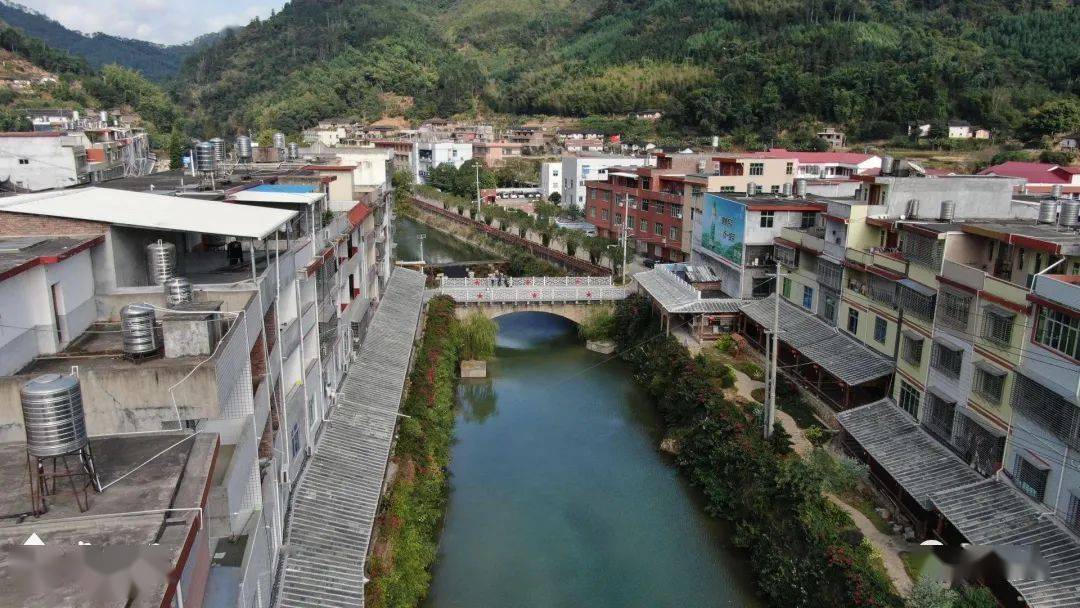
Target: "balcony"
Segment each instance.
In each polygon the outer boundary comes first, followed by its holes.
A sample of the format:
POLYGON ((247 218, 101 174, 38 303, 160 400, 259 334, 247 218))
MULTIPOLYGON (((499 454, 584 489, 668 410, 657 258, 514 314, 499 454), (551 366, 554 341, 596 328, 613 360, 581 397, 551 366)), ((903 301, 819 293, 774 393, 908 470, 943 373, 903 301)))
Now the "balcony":
POLYGON ((784 227, 781 231, 781 238, 789 241, 799 246, 803 249, 808 249, 817 253, 824 251, 824 228, 818 228, 800 229, 784 227))

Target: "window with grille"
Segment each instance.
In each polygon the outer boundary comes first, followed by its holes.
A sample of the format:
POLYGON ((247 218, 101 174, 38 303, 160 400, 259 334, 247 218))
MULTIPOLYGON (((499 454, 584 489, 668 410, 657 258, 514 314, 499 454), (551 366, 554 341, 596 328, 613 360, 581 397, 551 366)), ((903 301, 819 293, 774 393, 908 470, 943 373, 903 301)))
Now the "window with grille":
POLYGON ((977 394, 991 403, 998 404, 1001 400, 1003 394, 1004 384, 1007 372, 990 369, 985 367, 981 363, 976 366, 974 380, 974 389, 977 394))
POLYGON ((785 170, 785 174, 788 175, 792 175, 793 173, 794 167, 794 163, 792 162, 787 162, 786 165, 785 170))
POLYGON ((956 403, 940 397, 932 392, 928 392, 926 401, 927 409, 924 419, 925 426, 932 432, 946 441, 951 442, 954 425, 956 403))
POLYGON ((833 289, 837 291, 841 290, 842 280, 842 266, 823 259, 819 259, 817 267, 818 278, 822 285, 833 289))
POLYGON ((904 257, 913 263, 930 268, 936 271, 940 270, 944 246, 944 242, 934 238, 905 231, 905 236, 901 243, 901 250, 904 257))
POLYGON ((1011 340, 1011 336, 1013 325, 1013 316, 1002 311, 992 308, 986 308, 983 318, 982 337, 998 344, 1004 345, 1008 345, 1011 340))
POLYGON ((805 211, 801 213, 800 226, 803 229, 813 228, 816 224, 817 213, 812 211, 809 212, 805 211))
POLYGON ((1018 371, 1014 373, 1014 387, 1011 398, 1011 405, 1028 418, 1033 420, 1044 429, 1073 448, 1080 449, 1080 409, 1073 404, 1071 400, 1059 394, 1047 386, 1045 382, 1030 378, 1018 371))
POLYGON ((904 312, 926 321, 932 321, 934 316, 936 295, 927 295, 920 292, 905 285, 900 285, 899 301, 900 307, 904 312))
POLYGON ((654 224, 654 234, 658 236, 662 236, 663 234, 663 225, 658 222, 654 224))
POLYGON ((905 362, 913 366, 918 367, 921 363, 924 340, 904 333, 902 340, 901 356, 905 362))
POLYGON ((884 344, 887 336, 887 322, 881 317, 875 317, 874 334, 874 340, 880 343, 884 344))
POLYGON ((749 168, 749 176, 759 176, 763 175, 764 171, 764 163, 750 163, 749 168))
POLYGON ((1076 317, 1045 307, 1040 307, 1037 328, 1035 335, 1036 342, 1051 349, 1055 350, 1075 359, 1080 357, 1080 317, 1076 317))
POLYGON ((966 329, 968 323, 970 312, 971 296, 959 294, 951 291, 942 290, 938 302, 938 311, 940 314, 936 319, 946 325, 959 329, 966 329))
POLYGON ((959 412, 956 416, 956 435, 954 444, 961 457, 983 475, 993 475, 1000 467, 1004 451, 1005 439, 1004 434, 994 433, 963 412, 959 412))
POLYGON ((1075 492, 1070 494, 1068 510, 1067 511, 1066 524, 1075 534, 1080 534, 1080 496, 1078 496, 1080 489, 1075 492))
POLYGON ((875 274, 869 273, 870 297, 876 301, 894 307, 896 306, 897 296, 897 287, 895 282, 886 278, 875 274))
POLYGON ((934 342, 931 362, 931 366, 944 374, 953 378, 959 378, 962 361, 963 351, 940 342, 934 342))
POLYGON ((781 245, 775 245, 774 250, 774 254, 780 263, 786 266, 794 268, 798 266, 797 250, 793 248, 781 245))
POLYGON ((765 228, 769 228, 773 227, 775 217, 774 212, 770 211, 761 211, 760 214, 760 227, 765 228))
POLYGON ((899 404, 902 409, 910 414, 914 418, 918 421, 919 415, 919 409, 921 398, 919 391, 906 382, 901 380, 899 395, 899 404))
POLYGON ((1015 460, 1013 476, 1016 486, 1023 492, 1034 499, 1040 502, 1044 499, 1049 470, 1017 455, 1015 460))

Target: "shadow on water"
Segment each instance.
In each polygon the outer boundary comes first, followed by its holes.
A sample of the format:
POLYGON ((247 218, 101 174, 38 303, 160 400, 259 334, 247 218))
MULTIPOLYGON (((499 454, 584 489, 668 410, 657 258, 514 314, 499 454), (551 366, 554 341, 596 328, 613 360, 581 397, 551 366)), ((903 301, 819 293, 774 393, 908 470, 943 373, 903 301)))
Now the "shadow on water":
POLYGON ((656 448, 663 427, 651 402, 634 383, 625 364, 588 351, 580 345, 573 322, 543 313, 518 313, 501 318, 496 357, 489 366, 491 379, 460 384, 459 413, 451 465, 451 491, 427 608, 504 608, 588 607, 593 608, 758 606, 745 564, 730 548, 725 530, 705 516, 695 494, 656 448))

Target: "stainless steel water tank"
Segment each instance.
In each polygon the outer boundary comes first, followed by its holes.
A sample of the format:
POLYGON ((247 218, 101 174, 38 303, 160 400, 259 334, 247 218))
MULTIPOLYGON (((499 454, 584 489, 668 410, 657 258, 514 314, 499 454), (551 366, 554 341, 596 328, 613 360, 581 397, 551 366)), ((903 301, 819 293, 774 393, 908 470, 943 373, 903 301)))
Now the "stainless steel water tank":
POLYGON ((195 169, 200 172, 207 173, 214 171, 216 166, 214 145, 210 142, 199 142, 195 148, 195 169))
POLYGON ((213 147, 214 158, 217 166, 224 162, 225 154, 224 141, 220 138, 213 138, 209 140, 213 147))
POLYGON ((286 147, 285 142, 285 136, 282 132, 278 132, 273 135, 273 148, 280 150, 285 150, 286 147))
POLYGON ((790 197, 792 194, 792 187, 791 183, 785 182, 782 186, 781 192, 784 197, 790 197))
POLYGON ((157 285, 163 285, 167 280, 175 275, 176 259, 176 253, 175 246, 171 243, 160 240, 147 246, 147 264, 151 281, 157 285))
POLYGON ((1051 188, 1051 198, 1057 199, 1061 198, 1063 190, 1062 184, 1054 184, 1051 188))
POLYGON ((907 204, 906 215, 907 219, 911 220, 918 219, 919 215, 920 207, 920 203, 919 199, 910 199, 907 204))
POLYGON ((880 174, 884 176, 885 175, 891 175, 894 169, 895 165, 895 161, 893 157, 889 156, 883 156, 881 162, 880 174))
POLYGON ((299 148, 298 144, 294 142, 290 142, 288 145, 288 154, 287 158, 291 160, 295 160, 299 158, 299 148))
POLYGON ((1045 199, 1040 201, 1037 222, 1043 224, 1051 224, 1055 223, 1057 212, 1057 200, 1045 199))
POLYGON ((951 221, 954 219, 955 211, 955 202, 951 200, 944 200, 941 204, 940 215, 939 219, 942 221, 951 221))
POLYGON ((238 160, 242 162, 249 162, 252 158, 252 142, 249 136, 240 135, 236 139, 235 144, 235 148, 238 160))
POLYGON ((57 456, 77 451, 86 446, 88 440, 79 380, 76 376, 51 373, 37 376, 23 385, 20 392, 27 446, 27 450, 31 455, 39 457, 57 456))
POLYGON ((799 198, 805 198, 807 195, 807 180, 802 178, 795 180, 795 196, 799 198))
POLYGON ((166 304, 167 308, 173 308, 186 303, 190 303, 193 299, 193 293, 192 286, 189 280, 183 277, 178 277, 174 276, 164 283, 164 288, 166 304))
POLYGON ((1066 201, 1062 201, 1058 221, 1060 226, 1068 228, 1076 228, 1080 223, 1079 215, 1080 217, 1080 201, 1070 200, 1066 201))
POLYGON ((120 312, 123 341, 123 353, 130 355, 146 355, 156 352, 159 346, 156 331, 156 318, 154 308, 149 304, 130 304, 123 307, 120 312))
POLYGON ((752 196, 756 194, 757 188, 756 184, 753 182, 748 182, 746 188, 746 196, 752 196))

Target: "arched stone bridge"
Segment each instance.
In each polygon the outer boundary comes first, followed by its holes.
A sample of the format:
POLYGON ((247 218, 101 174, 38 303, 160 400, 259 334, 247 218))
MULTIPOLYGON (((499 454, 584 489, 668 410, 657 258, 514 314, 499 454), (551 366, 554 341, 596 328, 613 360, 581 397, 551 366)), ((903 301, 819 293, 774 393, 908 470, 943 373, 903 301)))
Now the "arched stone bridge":
POLYGON ((520 312, 544 312, 563 317, 578 323, 582 321, 590 308, 599 305, 610 305, 619 300, 626 298, 630 291, 625 287, 613 285, 611 277, 499 277, 495 278, 445 278, 438 287, 427 291, 429 296, 446 295, 454 299, 457 304, 457 316, 463 317, 475 310, 479 310, 489 317, 494 318, 520 312))

